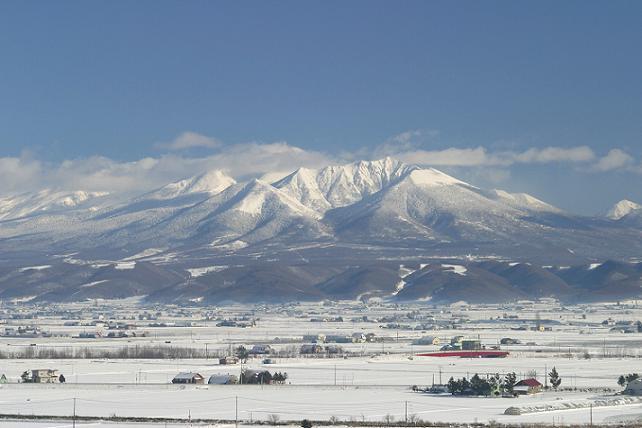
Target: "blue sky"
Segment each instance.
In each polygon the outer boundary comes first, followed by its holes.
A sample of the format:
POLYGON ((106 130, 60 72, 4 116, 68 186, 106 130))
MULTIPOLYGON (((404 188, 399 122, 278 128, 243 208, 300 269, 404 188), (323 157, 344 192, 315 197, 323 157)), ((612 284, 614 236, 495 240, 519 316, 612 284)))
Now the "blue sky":
MULTIPOLYGON (((49 184, 70 187, 101 169, 98 187, 143 181, 143 187, 174 179, 192 169, 198 158, 210 158, 214 167, 230 157, 252 152, 250 162, 258 174, 301 164, 311 165, 391 154, 406 160, 433 165, 480 185, 526 191, 571 211, 589 214, 600 212, 621 198, 642 201, 642 27, 642 3, 637 1, 504 1, 469 2, 293 1, 153 1, 130 2, 84 1, 37 2, 9 1, 0 2, 0 164, 1 192, 15 192, 49 184), (136 169, 136 180, 116 180, 136 169)), ((235 175, 248 175, 254 171, 239 167, 235 175)))

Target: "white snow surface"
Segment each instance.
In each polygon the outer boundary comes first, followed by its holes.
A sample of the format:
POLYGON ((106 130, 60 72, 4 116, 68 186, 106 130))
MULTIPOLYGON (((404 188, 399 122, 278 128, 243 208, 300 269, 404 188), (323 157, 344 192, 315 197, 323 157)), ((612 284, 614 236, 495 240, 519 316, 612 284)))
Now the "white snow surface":
POLYGON ((34 266, 24 267, 19 269, 19 272, 23 272, 31 270, 38 271, 39 271, 51 268, 51 265, 41 265, 39 266, 34 266))
POLYGON ((534 211, 549 212, 560 213, 561 210, 526 193, 510 193, 506 191, 498 189, 492 189, 489 193, 497 199, 510 205, 516 208, 534 211))
POLYGON ((212 170, 197 176, 171 183, 157 190, 144 195, 141 199, 170 199, 189 194, 205 193, 208 194, 217 194, 236 183, 234 179, 228 176, 223 172, 219 170, 212 170))
POLYGON ((113 267, 117 270, 130 270, 135 268, 136 266, 136 262, 134 261, 129 261, 125 262, 122 262, 118 263, 113 267))
POLYGON ((462 265, 442 264, 442 268, 443 267, 461 276, 466 276, 467 271, 466 267, 462 265))
POLYGON ((37 214, 48 213, 60 213, 78 208, 91 208, 88 204, 98 199, 103 198, 110 194, 107 192, 89 192, 80 190, 68 192, 46 189, 36 192, 0 197, 0 220, 4 220, 15 219, 37 214))
POLYGON ((219 272, 224 270, 228 268, 230 266, 223 265, 221 266, 211 266, 187 269, 187 270, 193 278, 199 277, 205 275, 212 272, 219 272))
POLYGON ((607 213, 607 217, 613 220, 619 220, 627 216, 632 213, 636 212, 640 212, 642 215, 642 205, 632 201, 628 200, 622 200, 613 206, 609 212, 607 213))

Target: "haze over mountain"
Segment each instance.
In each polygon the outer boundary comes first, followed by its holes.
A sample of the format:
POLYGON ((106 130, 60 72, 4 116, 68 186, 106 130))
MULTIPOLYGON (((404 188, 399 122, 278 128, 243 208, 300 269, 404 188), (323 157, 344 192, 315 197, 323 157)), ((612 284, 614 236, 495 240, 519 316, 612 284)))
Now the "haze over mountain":
POLYGON ((553 296, 571 300, 622 299, 641 295, 642 225, 639 205, 622 201, 605 218, 588 218, 567 213, 528 194, 512 194, 499 189, 485 190, 432 168, 423 168, 387 158, 316 169, 301 168, 272 184, 257 179, 239 183, 221 171, 209 171, 168 185, 136 197, 123 200, 102 193, 42 191, 32 195, 7 196, 0 200, 0 298, 63 300, 140 296, 163 301, 218 303, 232 301, 351 299, 385 298, 394 300, 465 301, 502 301, 553 296))

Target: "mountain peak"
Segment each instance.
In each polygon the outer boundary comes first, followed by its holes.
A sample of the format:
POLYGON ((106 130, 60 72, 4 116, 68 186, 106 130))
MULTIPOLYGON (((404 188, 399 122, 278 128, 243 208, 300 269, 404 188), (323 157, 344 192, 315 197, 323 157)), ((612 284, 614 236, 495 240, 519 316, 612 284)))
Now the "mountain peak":
POLYGON ((417 168, 409 171, 408 176, 409 178, 414 184, 422 186, 431 186, 454 185, 462 185, 471 186, 466 183, 433 168, 417 168))
POLYGON ((237 183, 234 179, 228 176, 223 172, 219 170, 211 170, 199 175, 189 178, 168 184, 161 188, 146 195, 146 198, 157 199, 169 199, 189 194, 205 193, 206 194, 218 194, 232 185, 237 183))
POLYGON ((622 200, 615 204, 607 214, 607 218, 614 220, 619 220, 634 212, 638 211, 642 212, 642 205, 625 199, 626 200, 622 200))
POLYGON ((401 179, 416 167, 409 166, 395 159, 388 157, 383 159, 370 161, 364 160, 342 165, 328 166, 318 170, 301 168, 273 185, 302 203, 321 213, 333 208, 342 207, 358 201, 364 197, 379 191, 385 187, 401 179))

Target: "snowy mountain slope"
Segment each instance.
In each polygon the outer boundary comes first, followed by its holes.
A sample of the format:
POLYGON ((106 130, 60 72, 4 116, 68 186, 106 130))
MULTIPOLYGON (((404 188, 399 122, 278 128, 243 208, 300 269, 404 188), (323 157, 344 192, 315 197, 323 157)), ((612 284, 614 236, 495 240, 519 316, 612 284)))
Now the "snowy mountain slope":
POLYGON ((107 192, 97 192, 75 191, 71 192, 55 191, 50 189, 46 189, 38 192, 21 194, 12 196, 0 197, 0 220, 7 220, 21 218, 29 216, 42 215, 54 213, 62 213, 74 210, 95 210, 103 204, 108 194, 107 192))
MULTIPOLYGON (((319 222, 320 215, 280 190, 259 180, 253 180, 238 189, 234 188, 231 192, 224 192, 215 203, 216 207, 200 218, 192 222, 200 238, 205 238, 210 242, 221 242, 222 237, 228 242, 238 239, 251 243, 274 238, 284 233, 310 237, 319 237, 326 234, 324 226, 319 222)), ((186 211, 185 215, 189 216, 202 206, 198 205, 192 209, 186 211)))
POLYGON ((505 203, 489 198, 477 188, 432 169, 413 169, 392 185, 352 205, 330 211, 327 217, 335 226, 338 232, 343 235, 364 235, 385 238, 416 236, 431 239, 443 240, 464 239, 468 241, 478 239, 484 240, 506 238, 517 228, 528 227, 519 219, 527 213, 505 203))
MULTIPOLYGON (((270 296, 271 290, 284 298, 366 298, 375 296, 400 299, 461 299, 466 292, 477 293, 485 287, 495 299, 544 296, 554 293, 572 298, 581 284, 565 277, 569 272, 546 271, 532 266, 591 263, 612 259, 622 261, 642 260, 642 228, 632 220, 635 208, 618 221, 570 215, 531 196, 479 188, 431 168, 421 168, 388 158, 314 170, 300 169, 273 184, 260 180, 239 183, 217 170, 168 185, 138 197, 114 203, 107 196, 46 192, 34 199, 3 199, 6 218, 0 220, 0 291, 6 295, 48 296, 52 299, 122 296, 133 292, 158 293, 159 299, 201 298, 205 301, 239 298, 249 302, 253 295, 270 296), (425 260, 452 260, 424 271, 425 279, 420 281, 418 275, 400 278, 398 264, 419 265, 425 260), (96 277, 94 268, 127 261, 146 262, 147 269, 117 270, 110 278, 96 277), (193 288, 182 280, 185 270, 197 266, 243 266, 207 274, 192 281, 193 288), (511 266, 474 265, 469 268, 455 261, 512 260, 523 264, 511 266), (52 267, 43 270, 21 269, 35 265, 52 267), (157 278, 158 284, 146 283, 145 278, 157 278)), ((635 295, 637 280, 630 269, 607 278, 592 292, 606 298, 613 283, 620 296, 635 295), (626 281, 617 282, 620 273, 625 274, 626 281)))
POLYGON ((304 236, 321 236, 327 233, 319 222, 319 215, 275 187, 256 179, 246 183, 235 184, 216 194, 205 193, 191 194, 181 194, 173 198, 159 200, 138 198, 135 202, 101 214, 88 222, 99 234, 101 242, 106 245, 117 246, 124 243, 146 247, 155 246, 209 246, 215 242, 221 245, 240 240, 245 244, 274 238, 283 233, 304 236))
POLYGON ((404 279, 407 283, 404 287, 394 298, 400 301, 410 301, 423 300, 438 304, 465 301, 473 303, 483 303, 515 301, 527 297, 526 293, 513 287, 507 280, 474 265, 466 266, 465 274, 445 264, 429 264, 404 279))
POLYGON ((540 212, 561 213, 561 210, 526 193, 511 193, 498 189, 494 189, 486 193, 491 198, 518 209, 536 212, 540 212))
POLYGON ((378 161, 362 161, 340 166, 329 166, 319 170, 301 168, 273 185, 298 200, 303 204, 321 213, 333 208, 349 205, 390 185, 416 168, 390 158, 386 158, 378 161))
POLYGON ((198 194, 200 193, 214 195, 219 193, 236 183, 236 181, 221 171, 217 170, 212 170, 197 176, 171 183, 161 188, 143 195, 136 199, 140 200, 159 199, 164 200, 171 199, 190 194, 198 194))
POLYGON ((628 200, 622 200, 613 206, 607 214, 607 218, 614 220, 620 220, 630 215, 633 215, 642 217, 642 205, 636 203, 628 200))

